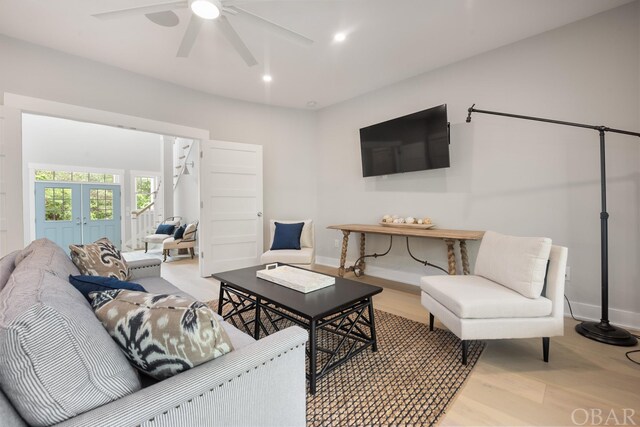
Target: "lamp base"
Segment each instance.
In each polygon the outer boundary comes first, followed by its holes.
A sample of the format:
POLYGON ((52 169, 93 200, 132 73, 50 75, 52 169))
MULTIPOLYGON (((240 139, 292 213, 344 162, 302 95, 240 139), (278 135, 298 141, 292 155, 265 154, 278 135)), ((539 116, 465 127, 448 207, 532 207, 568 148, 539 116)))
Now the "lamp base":
POLYGON ((626 330, 618 327, 613 326, 606 322, 600 321, 602 322, 583 322, 575 326, 576 331, 587 338, 607 344, 621 346, 633 346, 637 344, 638 340, 626 330))

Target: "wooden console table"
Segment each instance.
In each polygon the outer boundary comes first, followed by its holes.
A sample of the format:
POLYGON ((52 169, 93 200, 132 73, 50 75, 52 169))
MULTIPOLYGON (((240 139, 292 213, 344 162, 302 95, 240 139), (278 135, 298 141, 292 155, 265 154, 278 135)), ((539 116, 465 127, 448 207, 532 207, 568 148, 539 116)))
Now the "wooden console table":
MULTIPOLYGON (((339 276, 343 277, 346 272, 354 271, 359 275, 363 273, 365 268, 364 258, 370 256, 383 256, 378 254, 370 255, 365 255, 365 234, 375 234, 391 236, 391 242, 394 236, 402 236, 407 238, 407 247, 409 250, 408 241, 408 237, 418 237, 438 239, 443 240, 447 247, 448 265, 448 273, 452 275, 456 275, 456 264, 454 248, 455 241, 459 241, 460 253, 462 262, 463 272, 466 275, 470 273, 468 257, 466 245, 466 240, 481 240, 485 231, 434 229, 403 228, 377 225, 347 224, 345 225, 333 225, 326 228, 341 230, 343 234, 343 238, 339 272, 339 276), (351 232, 355 232, 360 233, 360 258, 355 265, 347 268, 345 266, 349 236, 351 232)), ((409 252, 412 258, 426 265, 429 263, 417 259, 409 252)))

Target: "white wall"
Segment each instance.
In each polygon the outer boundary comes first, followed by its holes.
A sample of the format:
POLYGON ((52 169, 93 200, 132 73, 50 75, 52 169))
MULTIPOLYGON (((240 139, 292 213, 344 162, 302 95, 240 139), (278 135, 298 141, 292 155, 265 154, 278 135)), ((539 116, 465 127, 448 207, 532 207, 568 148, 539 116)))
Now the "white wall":
MULTIPOLYGON (((315 162, 312 155, 316 120, 313 112, 274 107, 233 100, 188 89, 88 60, 0 35, 0 93, 12 93, 125 114, 209 130, 212 139, 264 145, 264 204, 265 224, 272 218, 304 218, 314 216, 316 204, 315 193, 315 162)), ((265 242, 269 238, 265 229, 265 242)))
MULTIPOLYGON (((135 207, 132 203, 132 194, 131 171, 153 171, 160 175, 162 169, 161 158, 162 140, 160 135, 155 134, 38 115, 24 114, 22 138, 24 182, 28 182, 28 167, 31 163, 106 169, 124 170, 125 174, 122 187, 122 203, 125 208, 125 215, 122 222, 125 229, 125 242, 129 240, 131 231, 129 214, 135 207)), ((25 192, 29 190, 25 185, 25 192)))
MULTIPOLYGON (((519 235, 548 236, 557 244, 568 246, 571 278, 566 291, 580 314, 599 318, 600 292, 599 218, 600 204, 598 132, 477 114, 471 124, 464 123, 468 106, 476 102, 478 108, 597 124, 636 131, 640 129, 638 6, 637 2, 399 83, 320 111, 316 159, 320 170, 318 186, 317 251, 320 260, 335 263, 340 254, 333 244, 341 235, 324 227, 334 223, 376 223, 383 214, 428 215, 441 228, 492 230, 519 235), (358 128, 447 102, 451 124, 451 169, 416 172, 386 177, 362 178, 358 128)), ((640 326, 640 167, 640 139, 608 133, 607 138, 608 194, 610 218, 610 293, 611 319, 640 326)), ((368 260, 370 266, 386 269, 390 273, 416 283, 425 268, 408 257, 404 242, 398 238, 389 257, 368 260)), ((443 242, 414 241, 416 254, 446 268, 446 252, 443 242)), ((385 251, 387 238, 370 236, 367 253, 385 251)), ((351 238, 350 260, 356 258, 357 239, 351 238)), ((470 244, 473 260, 479 245, 470 244)))

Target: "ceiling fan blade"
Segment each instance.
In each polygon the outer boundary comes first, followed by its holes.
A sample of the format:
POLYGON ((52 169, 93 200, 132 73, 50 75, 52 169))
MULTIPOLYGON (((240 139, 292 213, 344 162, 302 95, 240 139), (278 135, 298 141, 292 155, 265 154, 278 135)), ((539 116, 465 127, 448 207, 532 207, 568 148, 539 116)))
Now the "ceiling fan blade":
POLYGON ((203 23, 203 20, 194 14, 192 14, 188 25, 180 45, 176 56, 185 58, 188 57, 194 45, 203 23))
POLYGON ((257 61, 250 51, 244 43, 238 34, 233 28, 227 18, 223 15, 218 18, 218 24, 223 33, 227 39, 249 67, 257 65, 257 61))
POLYGON ((105 12, 92 15, 93 16, 100 19, 112 19, 127 16, 169 11, 171 10, 188 6, 188 2, 183 0, 181 1, 177 1, 161 3, 150 5, 131 8, 105 12))
POLYGON ((244 16, 250 19, 254 22, 266 28, 294 41, 307 45, 311 45, 315 42, 309 38, 289 29, 279 25, 255 14, 237 6, 228 6, 228 8, 237 11, 239 15, 244 16))

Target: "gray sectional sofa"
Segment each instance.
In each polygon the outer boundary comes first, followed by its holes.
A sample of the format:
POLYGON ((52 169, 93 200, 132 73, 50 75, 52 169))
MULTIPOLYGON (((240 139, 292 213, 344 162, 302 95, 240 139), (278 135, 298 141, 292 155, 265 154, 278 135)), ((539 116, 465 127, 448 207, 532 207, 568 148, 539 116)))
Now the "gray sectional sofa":
MULTIPOLYGON (((223 325, 235 348, 232 352, 163 381, 145 385, 95 316, 86 300, 68 281, 68 275, 80 273, 62 249, 46 239, 40 239, 0 260, 0 408, 0 426, 43 425, 82 426, 294 426, 306 424, 305 344, 308 338, 307 332, 297 327, 287 328, 257 341, 223 321, 223 325)), ((160 260, 130 261, 134 281, 152 293, 185 294, 160 277, 160 260)))

